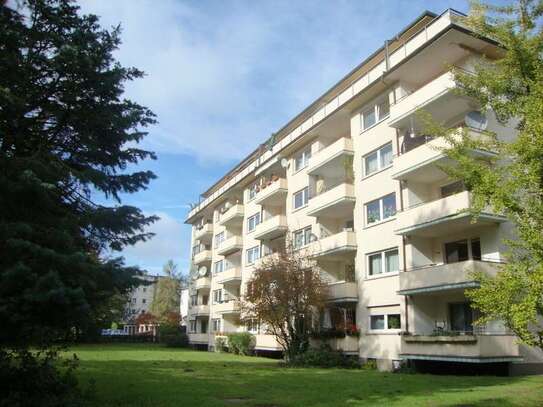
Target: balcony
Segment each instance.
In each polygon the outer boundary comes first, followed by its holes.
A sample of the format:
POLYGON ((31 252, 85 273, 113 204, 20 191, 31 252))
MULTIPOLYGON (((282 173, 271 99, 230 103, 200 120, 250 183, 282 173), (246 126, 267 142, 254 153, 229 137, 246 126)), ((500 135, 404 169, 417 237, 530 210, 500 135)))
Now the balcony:
POLYGON ((224 315, 231 314, 239 314, 240 312, 240 304, 239 300, 235 299, 231 299, 233 300, 227 300, 213 305, 213 311, 220 314, 224 315))
POLYGON ((216 274, 215 274, 214 278, 216 282, 220 284, 233 283, 235 282, 240 283, 241 281, 241 268, 239 267, 233 267, 216 274))
POLYGON ((400 212, 396 213, 395 234, 402 235, 428 237, 436 237, 468 230, 485 225, 492 225, 506 221, 505 217, 486 211, 481 212, 476 222, 472 224, 472 217, 468 210, 471 206, 471 198, 469 192, 465 191, 447 197, 418 205, 400 212))
POLYGON ((354 185, 347 183, 342 183, 310 199, 309 203, 308 216, 335 218, 352 218, 355 201, 354 185))
MULTIPOLYGON (((443 137, 434 138, 426 136, 420 136, 412 139, 411 143, 406 145, 406 151, 394 159, 392 178, 397 180, 410 181, 421 183, 434 183, 447 176, 439 167, 445 165, 453 165, 452 161, 446 157, 443 149, 450 148, 450 143, 446 141, 443 137)), ((475 130, 469 130, 469 136, 476 140, 480 140, 487 136, 475 130)), ((472 153, 479 156, 492 155, 492 152, 479 150, 472 153)), ((459 128, 457 137, 460 141, 461 134, 459 128)))
POLYGON ((276 215, 278 216, 273 216, 265 220, 256 226, 254 233, 254 238, 260 240, 266 240, 273 239, 280 236, 285 234, 288 229, 287 218, 283 215, 276 215))
POLYGON ((443 123, 453 118, 473 110, 473 100, 458 94, 455 90, 457 86, 452 72, 447 72, 426 84, 407 96, 401 99, 390 107, 390 115, 388 123, 391 127, 402 129, 409 128, 413 122, 415 127, 419 128, 423 127, 423 123, 417 123, 421 119, 417 116, 417 112, 423 110, 428 113, 438 122, 443 123))
POLYGON ((208 316, 210 312, 209 304, 205 305, 201 304, 199 305, 191 305, 189 308, 189 314, 195 316, 208 316))
POLYGON ((461 289, 477 287, 478 283, 473 278, 472 274, 475 272, 481 272, 489 276, 495 276, 499 270, 498 263, 472 260, 467 261, 437 265, 431 265, 406 271, 399 274, 399 289, 398 294, 407 295, 423 294, 456 289, 461 289))
POLYGON ((341 256, 353 256, 357 251, 356 233, 352 231, 344 231, 327 237, 325 237, 313 242, 307 247, 308 255, 316 257, 341 256))
POLYGON ((358 302, 358 288, 356 282, 348 282, 342 281, 338 282, 329 284, 328 289, 328 295, 327 297, 329 302, 358 302))
POLYGON ((269 185, 262 187, 256 196, 255 203, 260 205, 279 206, 284 205, 288 190, 287 183, 287 179, 281 178, 274 181, 269 185))
POLYGON ((194 282, 194 287, 196 290, 209 289, 211 285, 211 281, 210 277, 199 277, 201 278, 197 278, 194 282))
POLYGON ((219 247, 217 249, 217 254, 222 256, 226 256, 238 251, 243 248, 243 239, 239 236, 232 236, 220 243, 219 247))
POLYGON ((244 206, 241 204, 235 204, 223 213, 220 216, 219 224, 223 226, 230 226, 241 225, 243 221, 244 213, 244 206))
POLYGON ((207 333, 188 333, 189 342, 192 344, 208 344, 209 338, 209 334, 207 333))
POLYGON ((208 249, 204 249, 199 252, 194 254, 193 259, 193 264, 198 265, 205 263, 211 262, 212 258, 212 251, 208 249))
POLYGON ((213 232, 213 225, 209 223, 206 223, 195 228, 194 237, 195 240, 206 241, 210 240, 212 238, 213 232))
POLYGON ((308 173, 311 175, 317 175, 334 178, 339 178, 344 176, 345 172, 345 166, 344 161, 346 156, 351 156, 354 154, 353 141, 349 138, 340 138, 340 139, 320 151, 310 158, 308 169, 308 173))
POLYGON ((478 335, 435 336, 431 335, 406 335, 402 336, 400 356, 404 359, 432 360, 441 361, 482 363, 497 362, 506 362, 518 360, 520 359, 519 349, 516 336, 510 335, 501 335, 484 334, 478 335))

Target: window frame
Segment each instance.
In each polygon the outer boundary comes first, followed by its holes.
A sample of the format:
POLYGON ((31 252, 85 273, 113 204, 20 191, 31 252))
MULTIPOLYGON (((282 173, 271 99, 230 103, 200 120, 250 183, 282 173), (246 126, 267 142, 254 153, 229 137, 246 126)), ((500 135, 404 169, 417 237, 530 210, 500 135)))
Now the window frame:
POLYGON ((389 220, 394 219, 397 213, 397 208, 396 191, 391 193, 387 194, 376 199, 369 201, 364 204, 364 209, 365 223, 366 227, 372 226, 389 220), (373 222, 369 222, 368 211, 368 206, 376 202, 380 203, 379 204, 379 219, 373 222), (384 217, 385 214, 384 209, 384 200, 390 196, 394 196, 394 213, 388 217, 384 217))
POLYGON ((385 166, 381 166, 382 154, 382 150, 390 146, 393 158, 393 147, 392 142, 389 142, 366 154, 362 158, 362 167, 363 178, 365 178, 391 167, 393 164, 392 160, 385 166), (369 172, 367 170, 367 158, 375 154, 377 162, 377 167, 375 171, 369 172))
POLYGON ((375 314, 369 315, 368 320, 368 331, 372 333, 397 332, 401 332, 402 323, 402 319, 401 312, 399 311, 397 312, 391 312, 379 314, 375 314), (389 328, 389 316, 399 316, 400 324, 400 328, 389 328), (383 317, 383 329, 377 328, 372 328, 372 317, 383 317))
POLYGON ((258 194, 258 182, 254 182, 248 189, 247 187, 247 202, 249 202, 255 199, 257 194, 258 194))
POLYGON ((384 276, 396 275, 400 271, 399 252, 399 247, 395 247, 375 252, 367 253, 366 256, 366 279, 378 278, 384 276), (386 271, 386 253, 396 252, 398 260, 398 270, 390 271, 386 271), (371 274, 371 257, 379 255, 381 259, 380 261, 381 269, 380 273, 371 274))
POLYGON ((190 320, 190 332, 193 333, 197 333, 197 321, 195 320, 190 320))
POLYGON ((292 196, 293 198, 292 205, 293 211, 296 211, 308 206, 309 200, 309 186, 307 186, 295 192, 294 192, 292 196), (302 195, 302 205, 297 207, 296 206, 296 197, 301 193, 302 195))
POLYGON ((256 228, 261 222, 261 213, 260 211, 247 218, 247 234, 248 234, 254 231, 256 228), (251 221, 252 221, 255 220, 253 227, 253 228, 250 227, 251 221))
POLYGON ((212 303, 215 304, 221 304, 223 301, 223 289, 215 289, 214 291, 213 289, 212 303))
POLYGON ((309 146, 304 149, 296 154, 293 159, 294 160, 293 171, 294 174, 302 170, 308 166, 309 165, 309 161, 312 155, 311 150, 311 146, 309 146), (298 160, 301 159, 301 163, 299 167, 298 166, 298 160))
POLYGON ((247 265, 253 265, 261 257, 260 254, 260 246, 258 245, 251 247, 246 250, 246 261, 247 265), (257 254, 258 257, 253 258, 251 262, 250 258, 249 253, 254 253, 255 251, 259 254, 257 254))
POLYGON ((366 131, 374 127, 389 117, 390 113, 390 101, 387 92, 385 95, 378 98, 368 105, 360 111, 360 126, 361 132, 366 131), (365 114, 372 111, 375 121, 367 126, 365 124, 365 114), (381 107, 386 103, 388 107, 386 112, 383 116, 381 113, 381 107))
POLYGON ((292 234, 293 248, 297 250, 303 248, 307 246, 311 243, 312 225, 310 225, 296 230, 292 232, 292 234), (296 240, 296 236, 301 234, 302 238, 302 245, 298 246, 297 247, 296 240))
POLYGON ((213 263, 213 275, 221 273, 225 271, 224 262, 225 264, 224 258, 213 263), (221 270, 219 271, 217 271, 217 265, 220 264, 221 264, 221 270))
POLYGON ((213 239, 214 247, 216 248, 220 247, 220 246, 226 239, 226 235, 225 231, 221 231, 214 236, 214 241, 213 239), (218 241, 217 237, 221 237, 220 241, 218 241))
POLYGON ((212 324, 211 326, 212 332, 221 332, 221 318, 213 318, 212 320, 212 324), (218 324, 218 329, 216 326, 217 322, 218 324))

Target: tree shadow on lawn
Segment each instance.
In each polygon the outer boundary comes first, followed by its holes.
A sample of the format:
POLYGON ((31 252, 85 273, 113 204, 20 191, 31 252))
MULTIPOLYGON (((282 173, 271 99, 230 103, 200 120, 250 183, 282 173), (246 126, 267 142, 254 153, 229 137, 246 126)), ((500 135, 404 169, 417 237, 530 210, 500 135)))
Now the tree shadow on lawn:
POLYGON ((93 361, 83 361, 80 372, 83 384, 91 378, 96 380, 96 405, 137 406, 224 406, 231 405, 261 407, 307 406, 416 405, 480 406, 491 405, 509 406, 520 405, 539 405, 538 401, 543 397, 543 379, 534 384, 534 379, 524 378, 445 376, 382 373, 374 371, 327 369, 298 369, 281 367, 273 362, 269 364, 231 361, 170 361, 166 360, 146 361, 93 361), (530 392, 535 392, 529 399, 523 398, 530 392))

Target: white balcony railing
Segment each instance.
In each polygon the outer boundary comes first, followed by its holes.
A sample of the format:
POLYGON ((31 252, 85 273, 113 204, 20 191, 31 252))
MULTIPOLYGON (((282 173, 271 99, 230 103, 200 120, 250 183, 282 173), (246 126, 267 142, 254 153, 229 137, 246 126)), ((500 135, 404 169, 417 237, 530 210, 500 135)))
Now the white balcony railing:
POLYGON ((328 300, 334 302, 358 302, 358 288, 356 282, 352 282, 340 281, 328 285, 328 300))
POLYGON ((195 240, 203 240, 211 238, 213 233, 213 225, 209 223, 206 223, 195 228, 194 237, 195 240))
POLYGON ((352 218, 356 198, 355 197, 354 186, 349 183, 342 183, 327 190, 311 198, 309 202, 308 213, 309 216, 338 218, 352 218))
POLYGON ((262 205, 281 206, 285 204, 285 200, 288 192, 287 179, 281 178, 260 187, 260 191, 256 194, 255 203, 262 205))
POLYGON ((287 217, 284 215, 275 215, 277 216, 272 216, 262 222, 256 226, 254 233, 254 238, 260 240, 267 240, 272 239, 285 234, 288 228, 287 217))
POLYGON ((232 267, 222 272, 215 274, 214 279, 217 283, 222 284, 228 283, 231 282, 241 282, 241 268, 239 267, 232 267))
POLYGON ((353 142, 351 138, 341 138, 323 149, 310 158, 309 164, 307 172, 312 175, 334 175, 338 170, 344 170, 345 164, 340 160, 345 158, 347 156, 352 156, 354 152, 353 142))
POLYGON ((212 258, 212 251, 208 249, 205 249, 193 255, 193 264, 197 265, 208 262, 211 262, 212 258))
POLYGON ((203 289, 209 289, 211 285, 211 281, 210 277, 199 277, 201 278, 197 278, 194 282, 194 288, 198 290, 203 289))
POLYGON ((217 254, 224 256, 231 254, 242 249, 243 247, 243 240, 241 236, 231 236, 220 243, 217 249, 217 254))
POLYGON ((349 252, 356 252, 357 246, 356 237, 356 233, 352 231, 344 231, 317 240, 309 244, 306 249, 308 255, 317 257, 322 256, 327 256, 342 255, 349 252))
POLYGON ((226 226, 239 223, 240 225, 243 220, 244 214, 244 206, 241 204, 235 204, 223 213, 220 216, 219 221, 219 225, 226 226))

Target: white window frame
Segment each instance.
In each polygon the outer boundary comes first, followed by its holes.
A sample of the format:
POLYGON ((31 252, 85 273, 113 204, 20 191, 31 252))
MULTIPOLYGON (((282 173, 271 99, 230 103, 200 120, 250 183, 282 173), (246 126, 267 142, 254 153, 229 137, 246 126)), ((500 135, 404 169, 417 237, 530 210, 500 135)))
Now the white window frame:
POLYGON ((260 246, 256 246, 246 249, 246 257, 247 265, 251 265, 255 263, 260 257, 260 246), (251 258, 250 253, 257 253, 256 256, 258 257, 251 258))
POLYGON ((249 233, 253 232, 256 228, 257 225, 261 223, 261 214, 262 213, 258 212, 248 218, 247 221, 247 233, 249 233), (251 224, 253 221, 253 226, 251 229, 251 224))
POLYGON ((292 200, 293 206, 293 211, 299 210, 307 206, 309 201, 309 186, 307 186, 293 193, 293 202, 292 200), (302 194, 302 202, 303 202, 301 206, 296 207, 296 197, 300 194, 302 194))
POLYGON ((247 321, 246 326, 247 332, 251 333, 256 334, 259 332, 260 328, 260 324, 258 320, 254 318, 252 318, 247 321))
POLYGON ((195 320, 190 320, 190 332, 193 333, 197 333, 197 321, 195 320))
POLYGON ((214 237, 214 247, 217 248, 226 240, 226 235, 225 231, 221 231, 223 232, 217 233, 214 237), (219 238, 220 236, 220 240, 219 238))
POLYGON ((253 200, 256 196, 258 193, 258 183, 256 182, 250 186, 247 191, 247 194, 248 202, 253 200))
POLYGON ((367 267, 366 278, 370 279, 374 278, 378 278, 382 276, 386 276, 393 275, 399 273, 400 264, 399 259, 399 249, 396 247, 390 248, 385 250, 374 252, 366 254, 366 265, 367 267), (390 253, 392 252, 396 252, 398 259, 398 270, 386 271, 386 253, 390 253), (370 258, 380 254, 381 256, 381 273, 370 274, 371 268, 371 262, 370 258))
POLYGON ((212 298, 213 304, 219 304, 223 302, 223 290, 221 289, 215 289, 217 290, 213 290, 213 294, 212 298))
POLYGON ((221 319, 219 318, 213 318, 212 321, 212 328, 211 326, 212 332, 221 332, 221 319), (216 326, 217 324, 218 322, 218 327, 216 326))
POLYGON ((392 166, 392 160, 388 165, 381 167, 381 158, 382 150, 390 146, 393 153, 392 141, 390 142, 374 150, 363 156, 362 165, 362 172, 366 178, 367 177, 378 172, 379 172, 392 166), (367 172, 367 167, 366 162, 368 158, 375 154, 377 158, 377 169, 371 172, 367 172))
POLYGON ((381 116, 380 108, 384 101, 389 101, 388 96, 388 92, 385 96, 380 98, 373 102, 361 111, 360 116, 360 124, 361 132, 365 131, 375 126, 384 120, 389 117, 390 111, 390 101, 388 104, 388 112, 383 116, 381 116), (375 122, 365 128, 364 121, 364 115, 368 112, 373 111, 375 116, 375 122))
POLYGON ((305 247, 311 243, 311 237, 312 227, 311 225, 294 231, 292 236, 294 249, 300 249, 304 247, 305 247), (298 246, 296 244, 296 236, 301 234, 302 238, 302 245, 298 246))
POLYGON ((376 199, 375 199, 364 204, 364 214, 365 218, 366 226, 371 226, 392 219, 394 219, 397 213, 397 207, 396 194, 397 193, 393 192, 376 199), (385 218, 383 200, 393 195, 394 196, 395 208, 394 214, 391 215, 385 218), (368 214, 368 206, 374 203, 379 201, 379 219, 375 221, 369 223, 368 214))
POLYGON ((214 262, 213 267, 213 274, 217 274, 222 273, 225 269, 224 259, 214 262), (217 271, 218 266, 220 263, 221 267, 220 265, 220 271, 217 271))
POLYGON ((294 159, 293 172, 296 173, 307 167, 309 163, 309 161, 311 157, 311 147, 309 147, 295 155, 294 159), (300 166, 298 166, 298 160, 300 160, 300 166))
POLYGON ((402 321, 402 317, 400 312, 399 311, 397 312, 391 312, 379 314, 373 314, 368 317, 368 330, 373 333, 378 332, 399 332, 401 331, 402 321), (384 317, 384 328, 382 329, 373 329, 371 325, 371 321, 372 317, 384 317), (400 316, 400 328, 388 328, 388 320, 389 316, 393 316, 398 315, 400 316))

